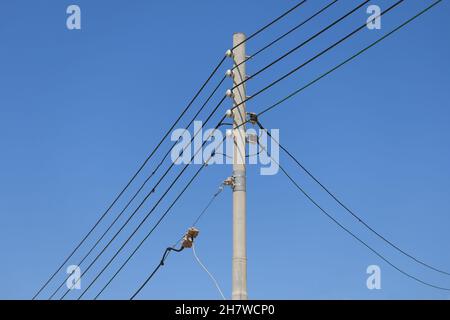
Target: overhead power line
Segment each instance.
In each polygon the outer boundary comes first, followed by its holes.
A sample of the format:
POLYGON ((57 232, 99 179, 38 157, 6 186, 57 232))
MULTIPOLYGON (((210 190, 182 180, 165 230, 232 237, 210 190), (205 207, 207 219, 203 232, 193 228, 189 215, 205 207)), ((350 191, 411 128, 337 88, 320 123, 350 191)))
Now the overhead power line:
POLYGON ((301 48, 315 39, 338 24, 357 11, 371 0, 365 0, 344 15, 327 26, 318 32, 284 54, 267 65, 256 72, 252 75, 244 79, 241 83, 237 84, 231 89, 233 90, 237 87, 242 85, 242 84, 247 82, 257 76, 284 59, 301 48))
MULTIPOLYGON (((213 70, 207 79, 172 125, 150 154, 121 191, 119 193, 107 209, 95 223, 88 233, 84 236, 80 242, 72 251, 64 261, 35 294, 32 299, 36 299, 39 295, 48 285, 58 273, 68 262, 94 231, 103 220, 141 172, 160 147, 164 141, 173 130, 182 118, 191 107, 201 93, 224 62, 227 56, 224 56, 213 70)), ((248 41, 279 21, 298 8, 302 5, 307 2, 307 0, 303 0, 261 28, 256 31, 243 42, 234 47, 233 49, 248 41)), ((221 82, 222 82, 226 79, 224 78, 221 82)))
POLYGON ((308 88, 332 73, 337 70, 344 66, 384 40, 403 28, 421 16, 441 2, 443 0, 438 0, 433 3, 429 6, 391 31, 350 57, 334 67, 308 83, 304 86, 296 90, 290 94, 283 98, 279 100, 275 103, 267 107, 262 111, 258 113, 258 117, 270 111, 279 106, 285 102, 296 96, 308 88))
MULTIPOLYGON (((132 296, 129 300, 133 300, 144 288, 154 276, 159 269, 164 265, 165 261, 168 257, 172 251, 181 252, 184 248, 183 246, 179 249, 173 249, 181 242, 181 238, 173 247, 167 248, 160 262, 156 268, 155 268, 132 296)), ((205 207, 200 213, 197 217, 192 224, 192 227, 195 227, 197 224, 206 213, 212 204, 218 196, 223 190, 223 184, 221 184, 218 191, 213 195, 205 207)), ((122 270, 122 266, 113 276, 97 295, 93 300, 97 300, 99 297, 118 274, 122 270)), ((192 247, 194 251, 194 246, 192 242, 192 247)))
POLYGON ((163 136, 156 146, 125 186, 116 197, 106 210, 95 223, 93 227, 89 231, 82 239, 79 244, 75 247, 69 255, 64 261, 57 269, 37 292, 33 297, 32 300, 36 299, 38 296, 47 286, 54 278, 58 273, 67 263, 77 251, 84 243, 94 231, 103 220, 113 207, 118 201, 140 173, 146 165, 155 154, 162 144, 182 118, 190 108, 195 101, 217 71, 224 62, 227 56, 224 56, 213 70, 207 79, 188 104, 179 116, 163 136))
MULTIPOLYGON (((156 167, 152 172, 145 180, 125 206, 103 233, 90 249, 83 257, 77 265, 81 266, 85 260, 86 260, 101 241, 123 215, 132 203, 137 197, 141 192, 150 180, 158 171, 162 166, 164 162, 170 154, 171 151, 177 143, 177 140, 172 146, 166 153, 162 158, 156 167)), ((212 92, 197 112, 191 119, 189 123, 186 127, 190 127, 195 120, 211 99, 223 83, 226 78, 225 75, 219 82, 216 86, 212 92)), ((66 278, 53 293, 50 297, 51 300, 57 292, 65 285, 66 278)), ((147 200, 148 196, 144 199, 147 200)), ((139 205, 138 209, 141 207, 139 205)))
MULTIPOLYGON (((211 206, 216 199, 223 190, 222 184, 219 189, 211 198, 205 207, 195 219, 192 224, 192 227, 195 227, 208 211, 211 206)), ((131 259, 132 255, 127 258, 127 259, 102 288, 99 293, 95 296, 94 300, 97 300, 103 293, 107 288, 123 269, 131 259)), ((135 293, 133 297, 137 295, 145 286, 155 274, 157 270, 152 272, 146 281, 142 285, 140 289, 135 293)), ((181 239, 173 246, 176 247, 181 240, 181 239)), ((136 251, 141 247, 139 246, 135 251, 136 251)), ((158 265, 157 269, 161 268, 158 265)), ((167 256, 171 253, 169 252, 167 256)), ((167 258, 167 257, 163 259, 165 260, 167 258)))
POLYGON ((267 154, 278 166, 283 173, 302 194, 316 207, 327 217, 340 228, 350 235, 356 240, 367 248, 389 265, 404 275, 413 280, 424 285, 437 289, 445 291, 450 291, 450 288, 445 287, 432 284, 421 279, 405 271, 393 263, 387 258, 359 237, 348 228, 346 227, 335 218, 312 198, 294 179, 284 168, 284 167, 280 165, 278 161, 272 157, 269 151, 261 144, 259 144, 264 150, 267 154))
POLYGON ((276 18, 271 21, 267 24, 256 31, 246 38, 246 40, 235 45, 231 50, 233 50, 252 39, 264 31, 284 18, 288 15, 293 12, 307 2, 307 0, 304 0, 299 2, 294 6, 290 9, 286 11, 276 18))
MULTIPOLYGON (((253 99, 261 94, 297 72, 326 53, 330 51, 334 48, 362 30, 367 26, 364 24, 333 44, 311 58, 276 80, 272 82, 268 85, 264 87, 243 101, 233 107, 231 110, 235 110, 237 108, 241 105, 253 99)), ((380 13, 375 19, 384 15, 388 13, 406 0, 399 0, 387 9, 380 13)))
POLYGON ((324 12, 339 1, 340 0, 333 0, 333 1, 300 23, 272 41, 258 50, 250 56, 245 59, 244 61, 235 65, 232 70, 236 69, 241 65, 249 60, 253 59, 257 56, 271 47, 289 35, 296 31, 309 22, 324 12))
POLYGON ((379 238, 402 254, 423 266, 427 267, 427 268, 432 270, 446 275, 450 275, 450 273, 444 271, 422 261, 411 254, 407 253, 407 252, 396 245, 394 243, 378 232, 346 205, 333 193, 322 183, 290 152, 274 138, 272 136, 270 132, 262 126, 262 125, 259 121, 257 123, 261 130, 264 130, 269 137, 300 167, 308 176, 312 179, 330 196, 343 208, 352 216, 365 227, 379 238))
MULTIPOLYGON (((120 247, 113 256, 97 275, 83 292, 78 299, 81 299, 85 294, 92 286, 109 266, 123 249, 131 239, 139 230, 162 201, 173 187, 186 170, 190 165, 195 158, 195 157, 202 149, 206 143, 208 139, 206 139, 201 146, 195 153, 191 158, 188 164, 186 164, 179 174, 176 177, 156 203, 139 224, 132 233, 120 247)), ((175 204, 190 184, 189 183, 178 196, 166 212, 161 218, 165 217, 170 210, 175 204)), ((154 229, 153 229, 144 240, 140 244, 130 257, 134 255, 143 243, 148 237, 154 229)), ((223 117, 219 122, 215 128, 216 131, 220 126, 225 117, 223 117)), ((61 299, 62 299, 69 293, 68 289, 61 299)), ((211 137, 214 131, 211 131, 210 135, 211 137)), ((200 171, 199 170, 194 177, 196 177, 200 171)), ((157 225, 161 222, 162 219, 160 219, 157 225)), ((174 161, 171 166, 172 166, 176 163, 174 161)), ((205 163, 201 166, 204 167, 205 163)))
POLYGON ((130 300, 134 300, 134 299, 143 289, 158 271, 161 267, 165 265, 165 261, 171 252, 178 252, 178 253, 184 250, 186 248, 182 247, 178 249, 172 247, 168 247, 165 251, 160 262, 150 275, 131 297, 130 300))

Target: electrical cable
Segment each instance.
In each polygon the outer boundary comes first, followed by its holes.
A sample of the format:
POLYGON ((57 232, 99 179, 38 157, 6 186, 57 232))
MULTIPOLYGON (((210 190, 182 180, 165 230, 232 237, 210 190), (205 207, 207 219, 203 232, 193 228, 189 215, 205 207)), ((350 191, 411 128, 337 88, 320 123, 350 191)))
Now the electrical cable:
POLYGON ((212 72, 179 116, 167 131, 159 142, 125 186, 116 197, 106 210, 95 223, 88 233, 84 236, 80 242, 64 261, 57 269, 37 292, 33 297, 32 300, 35 300, 39 295, 47 286, 64 266, 72 257, 79 248, 80 248, 110 211, 141 172, 149 161, 155 154, 162 144, 189 109, 221 66, 226 60, 226 56, 224 56, 213 70, 212 72))
MULTIPOLYGON (((330 24, 326 27, 312 36, 284 54, 267 65, 259 70, 254 74, 245 78, 242 82, 235 86, 239 86, 247 82, 255 77, 259 75, 287 57, 315 39, 351 15, 357 11, 371 0, 364 0, 364 1, 348 12, 337 20, 330 24)), ((363 27, 367 26, 365 23, 363 27)), ((236 88, 234 87, 232 90, 236 88)))
POLYGON ((259 144, 264 150, 267 154, 278 166, 286 176, 303 195, 316 207, 333 222, 343 230, 367 248, 384 261, 399 272, 411 279, 417 282, 430 287, 441 290, 446 291, 450 291, 450 288, 435 285, 422 280, 415 276, 403 270, 397 266, 371 246, 342 224, 322 207, 299 185, 277 160, 272 157, 267 149, 261 144, 259 144))
MULTIPOLYGON (((310 63, 317 59, 337 46, 357 33, 365 28, 367 24, 364 24, 336 42, 302 64, 293 69, 289 72, 284 75, 258 91, 254 94, 238 104, 234 106, 231 110, 233 110, 237 108, 241 105, 253 99, 282 81, 297 72, 310 63)), ((376 19, 391 11, 393 9, 405 1, 406 0, 399 0, 387 9, 382 12, 376 17, 373 19, 376 19)))
POLYGON ((443 0, 438 0, 433 3, 429 6, 388 33, 350 57, 334 67, 308 83, 304 86, 296 90, 287 96, 270 106, 266 108, 257 115, 260 116, 268 112, 282 104, 295 96, 319 81, 327 76, 355 59, 393 34, 409 24, 441 2, 443 0))
POLYGON ((153 277, 160 268, 165 265, 165 260, 166 260, 170 252, 178 252, 178 253, 184 250, 184 246, 179 249, 173 248, 174 247, 170 247, 166 249, 160 262, 158 265, 146 280, 141 286, 133 295, 130 299, 131 300, 133 300, 142 290, 153 277))
MULTIPOLYGON (((115 273, 108 281, 100 291, 95 297, 94 300, 97 300, 99 297, 111 283, 117 276, 131 259, 134 254, 141 246, 144 242, 146 240, 156 227, 155 227, 141 243, 135 250, 132 255, 130 255, 127 259, 115 273)), ((220 187, 218 192, 215 193, 205 207, 191 225, 195 227, 210 207, 214 201, 223 190, 223 187, 220 187)), ((139 291, 145 286, 153 275, 153 273, 152 273, 139 291)), ((178 243, 182 240, 179 240, 174 246, 174 247, 178 245, 178 243)), ((138 292, 136 292, 134 296, 138 294, 138 292)))
MULTIPOLYGON (((170 253, 173 251, 177 252, 181 252, 185 247, 182 247, 178 250, 174 249, 178 244, 182 240, 179 240, 173 247, 167 248, 160 263, 147 278, 144 282, 139 288, 132 296, 129 300, 133 300, 143 289, 153 277, 160 268, 162 266, 163 266, 170 253)), ((195 220, 192 224, 192 226, 196 226, 197 224, 207 211, 210 207, 214 201, 223 190, 223 183, 219 188, 219 189, 212 197, 208 203, 195 220)), ((118 274, 116 273, 97 295, 93 300, 97 300, 98 298, 115 277, 118 274)), ((183 239, 184 237, 180 238, 183 239)))
POLYGON ((312 20, 324 12, 339 1, 340 0, 333 0, 333 1, 324 7, 302 22, 281 35, 257 51, 240 63, 233 67, 232 71, 233 70, 237 68, 241 65, 249 60, 253 59, 260 54, 280 41, 312 20))

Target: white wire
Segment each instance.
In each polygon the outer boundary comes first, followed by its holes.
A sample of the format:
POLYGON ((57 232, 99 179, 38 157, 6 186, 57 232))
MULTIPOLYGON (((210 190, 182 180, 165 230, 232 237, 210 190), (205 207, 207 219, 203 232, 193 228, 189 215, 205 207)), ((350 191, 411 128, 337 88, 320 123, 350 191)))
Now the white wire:
POLYGON ((214 277, 203 264, 198 257, 195 250, 195 246, 193 242, 192 246, 192 250, 195 258, 200 265, 206 272, 212 280, 223 299, 223 300, 227 300, 226 299, 218 283, 214 277))

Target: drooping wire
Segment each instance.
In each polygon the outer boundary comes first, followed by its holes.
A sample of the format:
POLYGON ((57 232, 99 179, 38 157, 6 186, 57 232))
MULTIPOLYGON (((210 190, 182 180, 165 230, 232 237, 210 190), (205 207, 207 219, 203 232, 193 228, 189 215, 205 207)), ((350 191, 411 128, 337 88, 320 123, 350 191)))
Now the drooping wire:
POLYGON ((358 57, 390 36, 418 18, 441 2, 443 0, 438 0, 433 3, 420 12, 397 27, 374 42, 367 46, 339 64, 308 83, 304 86, 296 90, 290 94, 258 113, 258 117, 272 110, 287 101, 294 97, 319 81, 358 57))
POLYGON ((184 247, 181 247, 178 249, 172 247, 168 247, 165 251, 160 262, 150 275, 138 289, 129 300, 133 300, 143 289, 161 267, 164 266, 166 260, 170 253, 171 252, 176 252, 178 253, 184 250, 184 247))
POLYGON ((269 137, 300 167, 308 176, 312 179, 330 196, 346 211, 352 216, 360 223, 379 238, 402 254, 423 266, 424 266, 432 270, 446 275, 450 275, 450 273, 447 272, 432 266, 424 262, 412 255, 408 253, 396 245, 394 243, 378 232, 366 222, 358 215, 346 205, 322 183, 307 168, 290 152, 274 138, 272 136, 270 132, 262 126, 262 124, 258 121, 257 123, 261 130, 264 130, 269 137))
MULTIPOLYGON (((132 300, 140 293, 153 277, 156 273, 164 264, 169 255, 173 251, 180 252, 183 250, 174 250, 173 248, 177 246, 181 242, 181 238, 173 247, 166 249, 166 250, 160 263, 152 272, 138 289, 132 296, 129 300, 132 300)), ((205 207, 194 221, 192 224, 193 227, 196 226, 211 206, 214 201, 223 190, 223 185, 221 185, 218 190, 211 198, 205 207)), ((119 269, 102 289, 93 300, 97 300, 107 287, 114 279, 120 271, 122 269, 119 269)), ((183 248, 185 247, 180 247, 183 248)))
POLYGON ((339 227, 371 251, 389 265, 395 269, 402 274, 413 280, 426 286, 445 291, 450 291, 450 288, 435 285, 420 279, 417 277, 405 271, 393 263, 370 245, 359 237, 348 228, 341 223, 315 201, 292 177, 279 163, 276 159, 272 157, 269 151, 261 144, 259 144, 267 154, 278 166, 283 173, 302 194, 316 207, 327 217, 339 227))

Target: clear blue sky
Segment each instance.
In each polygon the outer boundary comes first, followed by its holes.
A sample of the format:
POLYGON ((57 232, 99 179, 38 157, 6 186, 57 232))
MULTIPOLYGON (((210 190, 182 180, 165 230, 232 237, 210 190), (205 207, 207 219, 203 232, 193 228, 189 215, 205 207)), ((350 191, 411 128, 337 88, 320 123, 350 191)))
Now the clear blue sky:
MULTIPOLYGON (((117 1, 2 1, 0 3, 0 220, 0 298, 30 298, 85 234, 143 160, 231 44, 233 31, 251 33, 291 6, 296 1, 117 1), (74 2, 82 8, 82 31, 66 30, 66 7, 74 2)), ((316 175, 374 227, 405 250, 436 266, 450 271, 450 148, 450 93, 449 5, 447 1, 375 48, 261 119, 266 128, 280 128, 281 141, 316 175)), ((419 285, 395 271, 327 220, 297 192, 282 174, 271 177, 260 176, 258 167, 249 167, 248 190, 248 264, 250 298, 260 299, 364 299, 421 298, 449 299, 450 294, 419 285), (366 266, 376 264, 382 268, 382 291, 366 289, 366 266)), ((209 166, 132 261, 105 293, 104 298, 128 298, 156 265, 164 249, 178 239, 232 169, 228 166, 209 166)), ((412 16, 432 1, 409 0, 383 19, 382 31, 365 31, 247 105, 250 111, 258 111, 299 87, 412 16)), ((218 280, 229 298, 231 289, 231 192, 225 190, 200 225, 201 233, 197 243, 198 254, 218 280)), ((218 294, 208 277, 195 262, 190 250, 173 256, 139 297, 155 299, 217 299, 218 294)), ((450 287, 450 277, 436 275, 399 255, 363 229, 300 172, 287 157, 280 161, 337 218, 407 271, 430 282, 450 287)), ((249 95, 313 55, 364 22, 366 15, 363 10, 248 84, 249 95)), ((333 9, 248 64, 248 73, 253 73, 360 2, 342 0, 333 9)), ((329 1, 312 1, 248 44, 250 54, 329 1)), ((125 252, 138 243, 169 204, 183 184, 179 184, 125 252)), ((85 297, 91 298, 126 256, 122 255, 85 297)), ((394 1, 371 1, 385 9, 394 1)), ((83 287, 93 278, 92 269, 83 280, 83 287)), ((112 249, 100 262, 102 266, 112 254, 112 249)), ((61 272, 51 289, 64 278, 61 272)), ((156 196, 144 208, 152 208, 156 196)), ((79 253, 70 263, 78 263, 79 253)))

